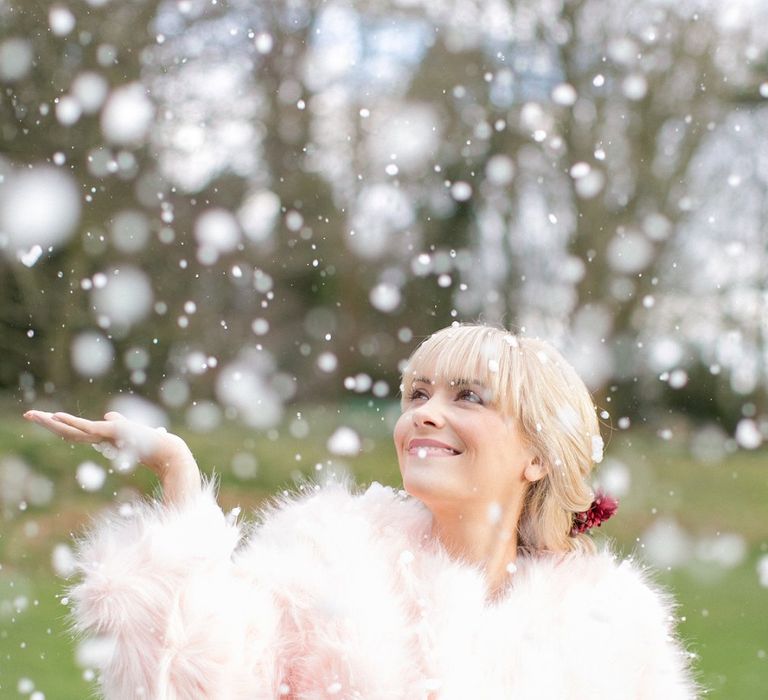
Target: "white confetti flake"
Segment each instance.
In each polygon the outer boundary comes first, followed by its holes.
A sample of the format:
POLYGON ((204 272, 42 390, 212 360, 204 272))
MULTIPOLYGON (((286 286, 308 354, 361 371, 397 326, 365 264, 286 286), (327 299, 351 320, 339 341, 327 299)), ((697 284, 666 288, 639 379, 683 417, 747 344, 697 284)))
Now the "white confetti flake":
POLYGON ((103 467, 96 463, 91 461, 85 461, 78 466, 76 472, 76 481, 83 490, 91 492, 99 490, 105 482, 106 478, 106 473, 103 467))
POLYGON ((100 287, 94 275, 94 288, 91 293, 91 298, 94 309, 98 315, 108 319, 109 323, 124 326, 130 326, 143 319, 151 311, 153 300, 153 291, 148 276, 139 268, 131 266, 125 266, 118 269, 109 270, 104 277, 104 284, 100 287))
POLYGON ((249 452, 238 452, 233 457, 231 463, 231 468, 233 473, 238 479, 245 480, 250 480, 256 478, 258 471, 258 462, 255 456, 249 452))
POLYGON ((185 416, 186 425, 193 431, 199 433, 208 433, 218 428, 222 420, 222 412, 220 407, 215 402, 203 400, 197 401, 187 409, 185 416))
POLYGON ((626 76, 622 84, 622 91, 627 98, 633 101, 637 101, 641 100, 646 96, 648 88, 647 81, 644 75, 637 73, 626 76))
POLYGON ((269 323, 266 319, 258 318, 253 321, 251 325, 252 330, 254 334, 259 336, 268 334, 269 328, 269 323))
POLYGON ((659 518, 642 534, 640 540, 644 546, 644 551, 650 562, 660 569, 679 566, 687 562, 690 558, 692 550, 690 537, 675 520, 668 518, 659 518))
POLYGON ((193 228, 199 247, 199 252, 204 256, 200 261, 207 265, 216 261, 220 255, 234 251, 240 241, 240 230, 237 220, 228 210, 221 208, 213 208, 205 211, 197 219, 193 228))
POLYGON ((331 352, 327 351, 320 354, 317 359, 317 365, 320 370, 326 373, 331 373, 335 371, 338 365, 338 361, 336 355, 331 352))
POLYGON ((606 459, 599 472, 599 482, 605 492, 616 498, 620 498, 626 495, 629 491, 631 484, 631 472, 629 467, 623 462, 613 459, 606 459))
POLYGON ((385 313, 389 313, 395 310, 401 302, 401 294, 399 288, 393 284, 382 282, 374 287, 370 292, 369 297, 370 303, 378 310, 385 313))
POLYGON ((768 554, 760 557, 757 562, 757 570, 759 582, 762 587, 768 588, 768 554))
POLYGON ((602 462, 604 453, 604 442, 601 436, 597 435, 593 435, 591 439, 592 452, 591 456, 593 461, 596 463, 602 462))
POLYGON ((31 693, 34 689, 34 682, 30 679, 26 677, 21 677, 17 683, 17 692, 22 695, 26 695, 31 693))
POLYGON ((373 381, 369 375, 365 373, 359 373, 353 378, 354 386, 354 390, 358 393, 363 393, 367 391, 372 387, 373 381))
POLYGON ((650 348, 650 358, 653 368, 658 371, 670 369, 672 367, 683 359, 683 348, 674 338, 661 336, 654 339, 650 348))
POLYGON ((32 46, 28 40, 14 37, 7 39, 0 44, 0 80, 7 82, 16 82, 24 79, 28 74, 32 66, 34 56, 32 46))
POLYGON ((70 126, 76 123, 82 115, 82 108, 79 102, 75 97, 68 95, 64 95, 59 100, 55 109, 57 120, 64 126, 70 126))
POLYGON ((264 32, 260 32, 255 36, 254 45, 257 51, 262 55, 270 53, 274 45, 274 40, 271 34, 264 32))
POLYGON ((248 426, 258 429, 267 429, 275 427, 282 419, 284 399, 289 397, 291 385, 282 384, 283 392, 279 392, 272 375, 274 359, 263 349, 257 355, 247 351, 241 357, 221 368, 216 379, 216 395, 222 406, 235 410, 242 421, 248 426))
POLYGON ((653 257, 654 251, 653 247, 646 237, 636 232, 627 231, 614 236, 609 242, 606 253, 609 264, 617 272, 628 274, 638 273, 647 267, 653 257))
POLYGON ((125 253, 136 253, 144 249, 149 241, 150 233, 150 224, 145 214, 137 210, 124 210, 115 214, 110 229, 112 243, 118 251, 125 253))
POLYGON ((121 86, 113 90, 106 103, 101 115, 101 129, 106 139, 113 143, 128 146, 139 146, 144 140, 154 116, 154 107, 146 92, 146 88, 141 84, 137 82, 121 86))
POLYGON ((372 388, 372 393, 378 398, 383 398, 389 395, 390 389, 388 383, 382 380, 380 380, 375 382, 372 388))
POLYGON ((529 102, 524 104, 521 110, 520 115, 521 126, 526 130, 531 132, 544 131, 544 127, 549 127, 550 122, 541 105, 534 102, 529 102))
POLYGON ((574 164, 570 169, 570 176, 574 179, 578 179, 582 178, 586 176, 590 173, 592 169, 590 165, 583 161, 581 161, 574 164))
POLYGON ((359 454, 361 447, 361 441, 359 435, 352 428, 345 426, 341 426, 334 431, 327 442, 327 450, 333 454, 341 456, 353 456, 359 454))
POLYGON ((556 85, 552 92, 552 98, 555 103, 562 106, 570 106, 574 105, 578 97, 576 89, 570 83, 563 83, 556 85))
POLYGON ((749 418, 743 418, 737 425, 735 435, 736 442, 743 448, 752 450, 757 448, 763 443, 763 437, 755 421, 749 418))
POLYGON ((505 186, 512 182, 515 174, 515 165, 513 160, 509 156, 498 154, 491 157, 486 166, 486 175, 488 180, 496 186, 505 186))
POLYGON ((354 253, 364 259, 375 259, 389 252, 394 242, 393 236, 406 230, 415 220, 414 204, 410 195, 403 189, 387 183, 377 183, 363 188, 356 200, 351 217, 351 231, 344 241, 354 253))
POLYGON ((598 195, 605 185, 605 177, 600 170, 593 169, 576 179, 574 186, 576 193, 581 199, 590 199, 598 195))
POLYGON ((34 266, 41 256, 43 251, 40 245, 34 245, 27 251, 17 251, 18 258, 25 266, 30 268, 34 266))
POLYGON ((718 535, 700 538, 696 544, 696 556, 700 561, 710 564, 714 564, 724 569, 732 569, 742 564, 746 557, 748 550, 746 542, 742 536, 736 533, 719 533, 718 535))
POLYGON ((44 249, 62 244, 70 238, 79 223, 81 208, 79 191, 74 179, 67 173, 51 166, 43 166, 10 175, 0 190, 0 230, 7 234, 13 248, 26 250, 37 244, 44 249))
POLYGON ((300 212, 295 210, 291 210, 286 213, 285 218, 286 227, 291 231, 297 232, 301 229, 304 224, 304 219, 300 212))
POLYGON ((74 14, 65 6, 57 4, 52 6, 49 10, 48 20, 50 28, 54 35, 59 36, 66 36, 73 30, 76 24, 76 20, 74 14))
POLYGON ((675 389, 679 389, 684 387, 688 382, 688 376, 686 371, 682 369, 674 369, 669 375, 668 383, 671 388, 675 389))
POLYGON ((97 377, 102 376, 110 370, 114 361, 114 349, 110 340, 100 332, 94 331, 84 331, 75 336, 70 347, 70 354, 72 366, 83 377, 97 377))
POLYGON ((189 384, 183 379, 179 377, 172 377, 167 379, 161 384, 160 391, 160 398, 166 406, 177 408, 185 404, 189 398, 190 393, 189 384))
POLYGON ((89 114, 94 114, 103 104, 108 95, 109 85, 106 79, 102 75, 90 71, 86 71, 78 75, 74 80, 71 87, 72 94, 77 100, 84 113, 89 114))
POLYGON ((248 239, 257 243, 263 242, 269 239, 272 235, 280 214, 280 199, 274 192, 267 190, 259 190, 249 195, 243 202, 237 212, 238 221, 248 239))
POLYGON ((462 181, 458 181, 453 183, 450 189, 451 195, 456 202, 463 202, 467 201, 472 197, 473 191, 471 186, 469 183, 462 181))

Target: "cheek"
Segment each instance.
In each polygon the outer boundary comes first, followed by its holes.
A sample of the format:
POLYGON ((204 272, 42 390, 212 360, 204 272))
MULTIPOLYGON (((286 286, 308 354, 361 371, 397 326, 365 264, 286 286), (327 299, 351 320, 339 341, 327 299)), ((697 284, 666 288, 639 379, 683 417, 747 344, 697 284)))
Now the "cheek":
POLYGON ((407 413, 403 413, 398 419, 394 427, 393 436, 395 447, 399 449, 405 439, 407 429, 410 421, 407 413))

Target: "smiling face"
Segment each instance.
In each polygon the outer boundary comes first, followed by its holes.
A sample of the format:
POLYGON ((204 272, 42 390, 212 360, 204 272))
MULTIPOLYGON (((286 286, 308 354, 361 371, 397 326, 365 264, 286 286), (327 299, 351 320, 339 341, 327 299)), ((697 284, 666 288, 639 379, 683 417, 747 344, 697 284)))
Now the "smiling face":
MULTIPOLYGON (((600 460, 600 431, 595 408, 586 386, 563 356, 550 344, 540 339, 513 335, 504 329, 478 324, 456 324, 432 334, 414 351, 403 370, 401 390, 403 411, 395 429, 395 442, 405 489, 425 503, 436 516, 439 510, 463 518, 498 513, 498 505, 506 518, 518 514, 517 529, 519 545, 531 551, 568 551, 574 549, 592 550, 587 537, 571 537, 574 515, 588 509, 594 497, 589 479, 594 462, 600 460)), ((512 529, 508 518, 503 527, 512 529)))
POLYGON ((522 498, 528 483, 541 476, 541 471, 532 453, 520 435, 516 420, 504 415, 497 409, 491 390, 479 380, 460 377, 451 379, 425 371, 413 377, 403 397, 403 411, 395 426, 394 439, 405 490, 423 502, 433 510, 459 506, 492 509, 496 504, 501 507, 522 498))
POLYGON ((583 536, 571 537, 574 515, 588 509, 594 497, 589 479, 594 462, 599 460, 600 431, 595 408, 586 386, 569 363, 552 345, 540 339, 513 335, 504 329, 480 324, 454 324, 427 337, 408 360, 402 374, 402 414, 395 428, 395 442, 405 489, 424 502, 438 519, 443 514, 479 524, 483 516, 500 514, 504 531, 516 530, 518 545, 529 551, 593 551, 593 545, 583 536))

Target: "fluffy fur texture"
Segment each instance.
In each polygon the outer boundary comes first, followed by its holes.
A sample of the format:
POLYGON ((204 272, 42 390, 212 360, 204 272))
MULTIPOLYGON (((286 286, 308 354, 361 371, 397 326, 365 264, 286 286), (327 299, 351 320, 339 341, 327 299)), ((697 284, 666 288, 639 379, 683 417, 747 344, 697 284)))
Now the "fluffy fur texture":
POLYGON ((521 558, 507 591, 491 602, 481 570, 451 558, 428 537, 431 516, 419 502, 375 483, 362 495, 352 495, 345 486, 308 487, 305 495, 283 499, 262 512, 259 524, 245 529, 217 507, 213 485, 207 484, 198 498, 175 510, 151 502, 134 509, 130 517, 113 515, 99 522, 80 546, 78 560, 83 579, 70 591, 78 629, 115 638, 115 652, 101 676, 103 695, 110 700, 245 700, 262 699, 419 700, 621 698, 636 700, 686 700, 696 696, 686 654, 674 639, 671 601, 650 585, 641 569, 608 553, 521 558))

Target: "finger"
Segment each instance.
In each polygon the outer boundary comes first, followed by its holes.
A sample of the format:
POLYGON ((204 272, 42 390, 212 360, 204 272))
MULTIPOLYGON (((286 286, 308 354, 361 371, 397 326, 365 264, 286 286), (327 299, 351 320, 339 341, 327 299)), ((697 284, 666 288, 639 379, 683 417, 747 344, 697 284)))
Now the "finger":
POLYGON ((103 440, 114 440, 116 436, 114 423, 109 421, 93 421, 62 412, 53 413, 53 419, 94 437, 94 441, 103 440))
POLYGON ((27 411, 23 414, 23 418, 32 422, 38 422, 41 417, 45 415, 50 415, 45 412, 37 410, 32 409, 27 411))
POLYGON ((37 424, 65 439, 76 442, 93 442, 98 440, 81 430, 56 419, 53 414, 40 411, 29 411, 23 415, 28 420, 37 424))

